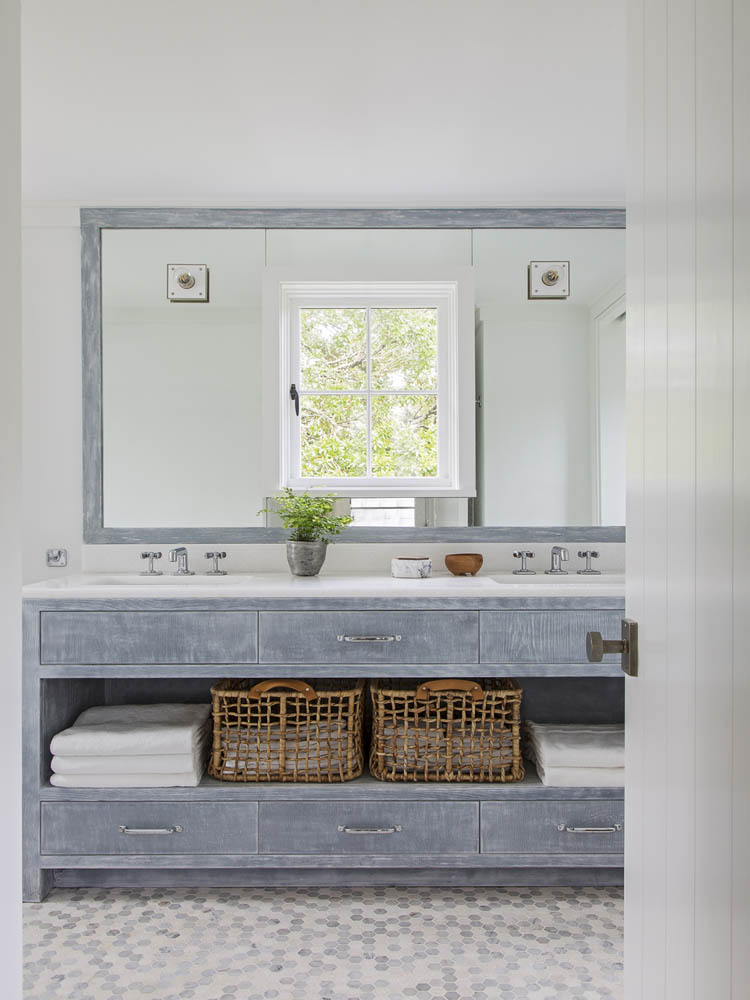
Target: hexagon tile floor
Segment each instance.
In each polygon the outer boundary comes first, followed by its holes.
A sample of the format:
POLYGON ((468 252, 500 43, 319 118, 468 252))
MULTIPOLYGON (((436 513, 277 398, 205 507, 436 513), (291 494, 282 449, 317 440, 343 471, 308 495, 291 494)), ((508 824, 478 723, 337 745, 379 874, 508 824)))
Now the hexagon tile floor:
POLYGON ((43 903, 25 905, 26 1000, 272 1000, 397 1000, 500 1000, 622 997, 622 893, 620 889, 520 888, 363 888, 354 889, 97 889, 57 890, 43 903))

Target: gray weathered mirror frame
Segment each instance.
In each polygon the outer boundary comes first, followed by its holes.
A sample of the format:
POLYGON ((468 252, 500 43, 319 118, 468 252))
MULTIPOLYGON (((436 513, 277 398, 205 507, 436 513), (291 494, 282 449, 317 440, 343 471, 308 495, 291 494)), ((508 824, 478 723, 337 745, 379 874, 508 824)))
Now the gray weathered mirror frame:
MULTIPOLYGON (((339 209, 93 208, 81 208, 82 269, 83 449, 83 542, 91 544, 169 543, 173 542, 280 543, 287 539, 283 528, 231 527, 179 528, 106 528, 103 513, 101 237, 102 229, 198 228, 323 229, 391 228, 434 229, 502 229, 536 228, 625 229, 625 209, 400 209, 375 210, 339 209)), ((349 527, 337 542, 403 542, 472 543, 532 541, 597 542, 622 542, 625 538, 625 526, 495 526, 489 527, 405 528, 349 527)))

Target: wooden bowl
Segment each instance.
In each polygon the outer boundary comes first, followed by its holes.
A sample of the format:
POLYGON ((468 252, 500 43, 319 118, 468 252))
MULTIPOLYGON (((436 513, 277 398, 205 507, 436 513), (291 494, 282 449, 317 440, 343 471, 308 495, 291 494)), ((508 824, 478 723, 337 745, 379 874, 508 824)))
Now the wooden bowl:
POLYGON ((449 554, 445 556, 445 564, 447 569, 454 575, 475 575, 483 565, 483 556, 479 553, 461 553, 457 554, 449 554))

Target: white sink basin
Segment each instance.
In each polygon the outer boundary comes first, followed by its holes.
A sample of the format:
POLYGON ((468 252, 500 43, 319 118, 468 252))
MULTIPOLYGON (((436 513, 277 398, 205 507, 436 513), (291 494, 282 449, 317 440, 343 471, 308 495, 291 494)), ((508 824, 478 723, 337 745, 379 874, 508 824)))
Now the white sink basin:
POLYGON ((573 571, 565 575, 549 575, 542 571, 537 571, 532 575, 516 575, 511 572, 492 575, 492 579, 496 582, 503 585, 532 586, 573 586, 624 585, 625 581, 624 574, 616 574, 580 575, 573 571))
POLYGON ((159 576, 143 576, 139 574, 113 573, 107 574, 94 573, 69 576, 58 580, 45 581, 44 587, 66 589, 125 587, 144 587, 148 588, 171 587, 187 587, 244 586, 254 579, 253 575, 243 574, 229 574, 225 576, 209 576, 205 574, 196 574, 192 576, 179 576, 172 574, 166 574, 159 576))
POLYGON ((581 575, 574 572, 564 575, 547 575, 542 570, 533 575, 516 575, 512 573, 496 574, 491 577, 505 595, 524 593, 543 596, 625 596, 625 575, 621 574, 581 575))

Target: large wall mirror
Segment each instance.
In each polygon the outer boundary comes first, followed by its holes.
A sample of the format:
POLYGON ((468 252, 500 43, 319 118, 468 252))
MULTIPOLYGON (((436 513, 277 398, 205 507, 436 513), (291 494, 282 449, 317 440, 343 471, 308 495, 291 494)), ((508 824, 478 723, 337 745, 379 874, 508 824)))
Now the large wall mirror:
POLYGON ((84 540, 90 543, 168 541, 279 541, 285 536, 273 514, 258 513, 284 484, 337 493, 339 508, 354 517, 343 541, 624 540, 625 368, 624 212, 617 210, 300 211, 83 209, 84 540))

